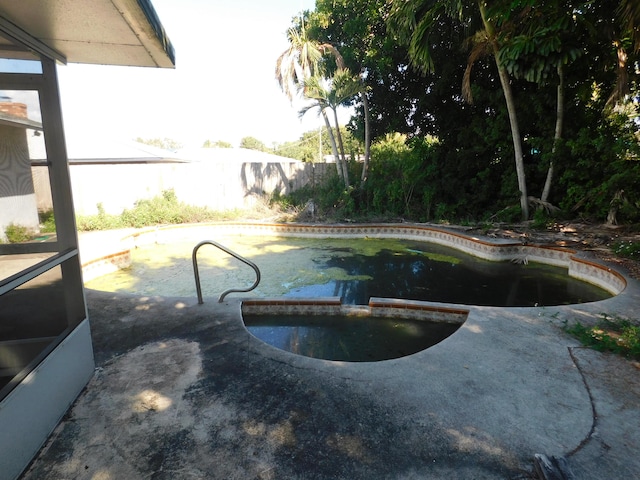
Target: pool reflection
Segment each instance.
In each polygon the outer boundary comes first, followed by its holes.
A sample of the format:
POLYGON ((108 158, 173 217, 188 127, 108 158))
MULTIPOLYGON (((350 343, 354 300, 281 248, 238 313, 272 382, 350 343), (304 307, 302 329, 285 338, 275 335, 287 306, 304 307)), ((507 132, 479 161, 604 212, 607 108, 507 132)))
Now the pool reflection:
POLYGON ((401 357, 418 352, 438 343, 452 334, 459 328, 461 324, 396 318, 383 318, 364 316, 287 315, 244 315, 244 322, 250 332, 262 341, 280 349, 309 357, 329 360, 357 362, 378 361, 401 357))
POLYGON ((321 285, 311 285, 293 289, 287 293, 287 297, 337 296, 342 298, 345 304, 367 304, 370 297, 389 297, 470 305, 493 306, 541 306, 575 304, 605 299, 611 297, 609 293, 596 286, 571 277, 562 268, 533 262, 526 265, 507 262, 490 262, 443 246, 429 245, 429 252, 418 251, 419 243, 406 242, 407 248, 403 251, 382 250, 375 256, 362 254, 354 251, 349 255, 330 256, 320 268, 341 268, 346 279, 333 280, 321 285))

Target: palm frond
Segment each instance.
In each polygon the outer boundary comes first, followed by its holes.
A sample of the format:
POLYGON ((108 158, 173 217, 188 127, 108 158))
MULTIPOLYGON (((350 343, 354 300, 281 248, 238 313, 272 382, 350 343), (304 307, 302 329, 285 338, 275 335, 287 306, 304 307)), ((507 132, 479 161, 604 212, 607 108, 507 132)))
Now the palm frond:
POLYGON ((467 60, 467 65, 463 76, 462 89, 462 96, 467 103, 472 104, 473 102, 473 98, 471 86, 471 77, 472 69, 476 61, 492 52, 493 47, 485 31, 481 30, 467 40, 466 43, 471 43, 472 47, 467 60))

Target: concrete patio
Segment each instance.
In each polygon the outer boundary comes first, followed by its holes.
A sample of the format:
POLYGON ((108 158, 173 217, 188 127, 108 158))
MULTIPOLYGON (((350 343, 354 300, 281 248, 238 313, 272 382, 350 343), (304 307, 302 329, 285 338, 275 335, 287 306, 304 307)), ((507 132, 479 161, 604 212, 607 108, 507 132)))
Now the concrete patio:
POLYGON ((242 324, 240 299, 230 296, 220 305, 211 297, 199 306, 194 298, 139 297, 92 291, 87 292, 97 369, 95 376, 23 477, 27 479, 276 479, 535 479, 533 461, 535 453, 566 458, 573 473, 579 479, 634 478, 640 469, 640 371, 636 362, 583 348, 561 330, 564 320, 588 320, 605 313, 634 318, 640 301, 638 282, 629 278, 623 294, 605 301, 563 307, 511 308, 471 307, 467 322, 455 334, 433 347, 408 357, 376 363, 340 363, 307 358, 275 349, 251 336, 242 324))

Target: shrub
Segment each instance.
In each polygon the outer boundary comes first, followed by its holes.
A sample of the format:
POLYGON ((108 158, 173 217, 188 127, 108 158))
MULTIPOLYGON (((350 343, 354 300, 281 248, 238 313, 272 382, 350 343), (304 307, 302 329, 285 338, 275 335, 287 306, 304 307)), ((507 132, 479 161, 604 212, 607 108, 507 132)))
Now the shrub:
POLYGON ((56 233, 56 226, 55 221, 54 214, 53 210, 47 210, 49 211, 39 212, 40 233, 56 233))
POLYGON ((32 237, 32 231, 28 228, 24 226, 18 225, 11 223, 5 229, 5 235, 9 243, 21 243, 29 241, 32 237))
POLYGON ((148 199, 144 199, 137 201, 132 209, 125 209, 121 215, 115 215, 107 214, 101 204, 97 205, 98 215, 78 216, 76 220, 78 230, 82 231, 103 230, 132 227, 137 228, 156 225, 167 224, 196 223, 234 218, 240 215, 239 211, 225 212, 217 212, 204 207, 188 205, 179 201, 173 190, 166 190, 161 195, 148 199))

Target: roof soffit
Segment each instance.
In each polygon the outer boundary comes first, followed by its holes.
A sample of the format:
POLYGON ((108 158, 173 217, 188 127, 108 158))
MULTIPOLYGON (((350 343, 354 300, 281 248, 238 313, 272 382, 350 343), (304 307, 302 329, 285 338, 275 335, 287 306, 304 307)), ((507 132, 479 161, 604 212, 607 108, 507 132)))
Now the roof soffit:
POLYGON ((49 1, 45 0, 0 0, 0 16, 15 25, 53 50, 60 53, 71 63, 83 63, 173 68, 175 64, 173 48, 149 0, 68 0, 49 1))

